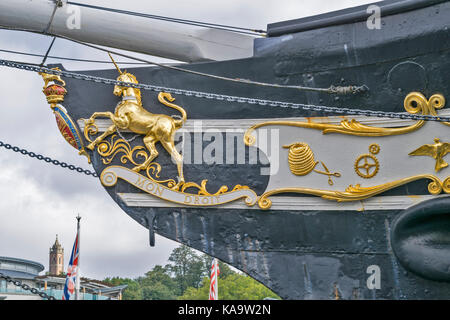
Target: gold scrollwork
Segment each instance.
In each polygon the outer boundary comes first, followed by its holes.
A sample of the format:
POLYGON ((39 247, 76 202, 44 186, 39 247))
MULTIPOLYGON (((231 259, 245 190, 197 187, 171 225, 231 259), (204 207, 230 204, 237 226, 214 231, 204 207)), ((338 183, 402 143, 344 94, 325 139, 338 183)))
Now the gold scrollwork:
MULTIPOLYGON (((206 188, 206 184, 208 180, 204 179, 199 186, 197 183, 192 182, 188 182, 184 184, 181 188, 181 192, 185 192, 186 189, 191 187, 199 189, 198 190, 198 195, 207 195, 209 196, 222 194, 228 191, 228 187, 226 186, 221 186, 217 192, 213 194, 210 193, 206 188)), ((234 189, 233 191, 237 190, 238 189, 234 189)))
POLYGON ((160 178, 161 166, 160 164, 156 162, 151 162, 153 163, 150 163, 146 170, 147 177, 153 181, 160 184, 167 184, 167 187, 172 188, 176 186, 177 184, 175 180, 174 179, 158 180, 160 178))
POLYGON ((398 180, 380 185, 371 187, 362 187, 358 184, 349 186, 344 192, 338 191, 324 190, 305 188, 294 187, 290 188, 282 188, 269 191, 259 197, 258 202, 259 207, 263 209, 269 209, 273 202, 267 198, 275 194, 288 193, 309 194, 319 196, 325 199, 338 201, 339 202, 345 202, 363 200, 397 187, 421 179, 428 179, 432 180, 428 186, 428 190, 431 194, 436 195, 440 194, 443 190, 446 193, 450 193, 450 177, 447 177, 443 182, 434 175, 425 174, 410 177, 398 180))
MULTIPOLYGON (((322 134, 331 133, 337 133, 357 136, 374 137, 397 135, 409 133, 421 128, 425 124, 425 120, 419 120, 412 125, 398 128, 391 128, 375 127, 362 124, 353 119, 349 120, 346 119, 341 121, 339 125, 335 125, 326 123, 319 123, 311 121, 307 122, 297 121, 269 121, 256 124, 250 127, 246 132, 244 136, 244 143, 248 146, 253 145, 256 141, 256 137, 252 134, 254 130, 264 126, 275 125, 281 125, 322 130, 322 134)), ((445 99, 443 95, 439 94, 435 94, 427 100, 425 96, 418 92, 412 92, 407 95, 404 100, 404 107, 407 112, 411 114, 417 114, 438 116, 436 110, 444 107, 445 103, 445 99)), ((448 122, 441 122, 446 125, 450 125, 448 122)))
MULTIPOLYGON (((105 139, 97 145, 97 151, 102 158, 102 162, 105 164, 109 164, 121 153, 120 162, 124 164, 130 162, 134 165, 140 165, 141 163, 137 162, 136 158, 141 158, 143 163, 148 160, 149 155, 144 146, 136 146, 132 148, 129 142, 122 138, 116 139, 118 135, 112 135, 109 141, 105 139)), ((207 196, 216 196, 228 192, 229 188, 226 186, 221 186, 217 192, 212 193, 207 190, 206 185, 208 180, 202 180, 200 185, 194 182, 186 182, 180 185, 173 179, 160 180, 160 175, 162 168, 160 164, 156 162, 151 162, 146 169, 146 174, 149 179, 156 183, 164 185, 173 190, 184 192, 189 188, 198 189, 197 194, 207 196)), ((97 134, 97 127, 95 125, 86 126, 84 132, 86 137, 89 138, 89 133, 93 134, 97 134)), ((232 191, 244 189, 250 189, 246 186, 236 185, 232 191)))
POLYGON ((129 160, 133 165, 138 165, 140 164, 133 159, 138 158, 143 158, 144 161, 147 161, 148 155, 143 146, 138 146, 131 148, 130 144, 123 139, 114 139, 118 136, 114 134, 111 138, 111 142, 104 140, 98 144, 97 150, 102 159, 103 164, 110 164, 118 153, 123 153, 121 159, 121 163, 126 164, 129 160))
POLYGON ((83 133, 86 140, 91 143, 93 140, 89 137, 96 135, 98 132, 98 128, 95 122, 90 122, 87 120, 83 118, 79 119, 82 120, 83 120, 85 125, 83 133))

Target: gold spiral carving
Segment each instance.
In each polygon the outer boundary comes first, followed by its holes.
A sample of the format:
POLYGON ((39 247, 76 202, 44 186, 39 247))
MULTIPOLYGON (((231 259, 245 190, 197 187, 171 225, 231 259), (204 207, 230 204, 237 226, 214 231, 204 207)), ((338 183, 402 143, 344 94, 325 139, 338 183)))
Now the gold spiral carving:
POLYGON ((160 164, 156 162, 151 162, 153 163, 150 163, 146 170, 146 173, 149 178, 150 179, 155 182, 161 184, 167 184, 167 187, 172 188, 176 186, 177 184, 175 180, 174 179, 158 180, 160 178, 161 166, 160 164))
POLYGON ((83 120, 85 125, 84 128, 84 136, 87 141, 91 143, 93 140, 89 137, 95 135, 98 133, 98 126, 94 123, 96 122, 90 122, 86 119, 82 118, 79 120, 83 120))
POLYGON ((442 186, 443 189, 445 193, 450 193, 450 176, 448 177, 443 181, 442 186))
POLYGON ((314 154, 308 144, 300 142, 285 146, 282 148, 289 148, 288 158, 289 168, 293 174, 299 176, 303 176, 309 174, 314 168, 317 164, 314 158, 314 154))
MULTIPOLYGON (((188 182, 184 184, 181 188, 181 192, 186 192, 184 191, 188 188, 194 188, 198 189, 198 195, 213 196, 219 195, 227 192, 229 187, 225 186, 221 186, 217 192, 213 194, 209 192, 206 188, 207 179, 203 179, 200 185, 196 183, 192 182, 188 182)), ((233 191, 241 189, 245 189, 245 185, 243 188, 241 185, 239 189, 239 186, 236 190, 236 186, 233 190, 233 191)))
POLYGON ((144 146, 138 146, 131 148, 130 144, 122 139, 114 139, 118 136, 114 134, 111 138, 111 142, 104 140, 98 144, 97 150, 100 156, 102 156, 102 162, 105 164, 110 164, 118 153, 123 153, 120 159, 123 164, 127 163, 129 160, 133 165, 138 165, 141 163, 136 162, 135 158, 143 158, 143 162, 149 158, 144 146))
MULTIPOLYGON (((112 135, 110 141, 104 140, 98 144, 97 151, 102 158, 102 162, 105 164, 110 164, 117 156, 121 155, 120 160, 123 164, 130 162, 135 165, 139 165, 138 158, 142 158, 142 163, 148 159, 149 155, 144 146, 136 146, 132 148, 129 142, 121 138, 117 139, 117 135, 112 135)), ((173 190, 184 192, 186 189, 191 188, 197 189, 197 194, 207 196, 216 196, 228 192, 229 188, 226 186, 221 186, 217 192, 213 193, 208 191, 206 185, 208 180, 202 180, 200 184, 193 182, 186 182, 178 186, 177 182, 173 179, 169 179, 161 180, 160 175, 162 168, 160 164, 156 162, 151 162, 146 169, 146 174, 149 179, 156 183, 165 185, 173 190)), ((86 125, 85 129, 85 133, 90 131, 93 135, 97 133, 97 128, 95 124, 90 126, 90 130, 86 125)), ((251 189, 247 186, 237 185, 231 191, 235 191, 243 189, 251 189)), ((249 197, 245 200, 247 205, 253 205, 251 199, 249 197)))

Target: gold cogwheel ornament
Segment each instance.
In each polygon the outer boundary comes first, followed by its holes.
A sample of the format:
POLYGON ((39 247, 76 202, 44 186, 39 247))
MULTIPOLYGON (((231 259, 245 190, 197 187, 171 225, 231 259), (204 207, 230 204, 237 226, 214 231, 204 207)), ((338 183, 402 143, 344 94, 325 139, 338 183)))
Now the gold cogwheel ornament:
POLYGON ((356 160, 354 165, 355 171, 360 177, 367 179, 374 177, 378 173, 379 169, 379 162, 375 155, 379 153, 380 149, 379 144, 371 144, 369 147, 370 154, 363 154, 359 156, 356 160))
POLYGON ((379 153, 380 149, 379 145, 374 143, 375 144, 371 144, 369 147, 369 152, 374 155, 379 153))

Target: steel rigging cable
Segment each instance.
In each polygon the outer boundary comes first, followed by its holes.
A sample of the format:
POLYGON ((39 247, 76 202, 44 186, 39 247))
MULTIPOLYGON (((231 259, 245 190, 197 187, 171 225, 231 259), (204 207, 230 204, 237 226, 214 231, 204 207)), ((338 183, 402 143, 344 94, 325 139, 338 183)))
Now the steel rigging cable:
POLYGON ((284 108, 298 109, 328 113, 346 115, 358 115, 391 118, 421 120, 441 122, 450 126, 450 117, 442 116, 437 116, 425 114, 420 115, 403 113, 368 110, 344 107, 337 107, 307 104, 261 99, 212 93, 166 87, 137 83, 124 82, 106 78, 59 70, 55 70, 40 66, 13 61, 4 60, 0 60, 0 65, 13 68, 36 72, 40 72, 57 75, 62 75, 70 78, 110 85, 117 85, 158 92, 165 92, 200 98, 211 99, 230 102, 245 103, 256 105, 284 108))
MULTIPOLYGON (((112 62, 111 61, 103 60, 95 60, 87 59, 73 58, 57 56, 48 55, 47 58, 50 59, 64 60, 76 62, 91 63, 112 64, 112 62)), ((42 54, 36 54, 19 51, 0 49, 0 52, 9 53, 18 55, 22 55, 34 57, 40 57, 42 58, 46 56, 42 54)), ((119 61, 118 64, 140 65, 142 66, 145 65, 150 65, 149 63, 139 62, 131 62, 119 61)))
POLYGON ((123 14, 165 21, 184 24, 190 25, 210 28, 228 31, 247 34, 256 35, 265 35, 266 31, 257 29, 237 27, 226 25, 210 23, 191 20, 173 18, 162 16, 148 14, 137 12, 128 11, 119 9, 108 8, 99 6, 68 1, 68 4, 87 8, 105 11, 123 14))
MULTIPOLYGON (((132 56, 108 49, 105 49, 101 47, 77 40, 62 35, 52 34, 52 36, 56 36, 94 49, 124 57, 130 59, 158 66, 164 68, 200 76, 221 80, 238 83, 254 85, 266 87, 270 87, 291 89, 295 89, 303 91, 320 92, 330 94, 357 94, 369 91, 369 89, 365 84, 361 85, 339 86, 332 85, 327 88, 321 88, 309 87, 294 85, 285 85, 260 82, 247 79, 236 78, 232 78, 211 74, 196 71, 182 68, 181 67, 159 63, 136 57, 132 56)), ((0 27, 0 29, 30 32, 32 31, 22 28, 0 27)))

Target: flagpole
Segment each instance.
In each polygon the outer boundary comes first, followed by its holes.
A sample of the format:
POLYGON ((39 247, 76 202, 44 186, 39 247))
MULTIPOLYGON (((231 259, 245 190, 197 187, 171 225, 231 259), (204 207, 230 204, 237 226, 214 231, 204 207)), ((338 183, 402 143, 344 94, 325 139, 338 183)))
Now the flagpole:
POLYGON ((218 276, 220 271, 219 270, 218 262, 217 258, 213 258, 211 269, 210 282, 210 287, 209 300, 218 300, 218 276))
POLYGON ((219 300, 218 293, 218 274, 219 272, 218 261, 216 257, 214 260, 215 265, 216 279, 215 284, 215 288, 216 300, 219 300))
POLYGON ((77 228, 78 246, 78 253, 79 251, 78 258, 77 272, 76 281, 75 300, 79 300, 80 282, 80 252, 80 222, 81 218, 79 214, 78 215, 76 218, 77 220, 77 228))

